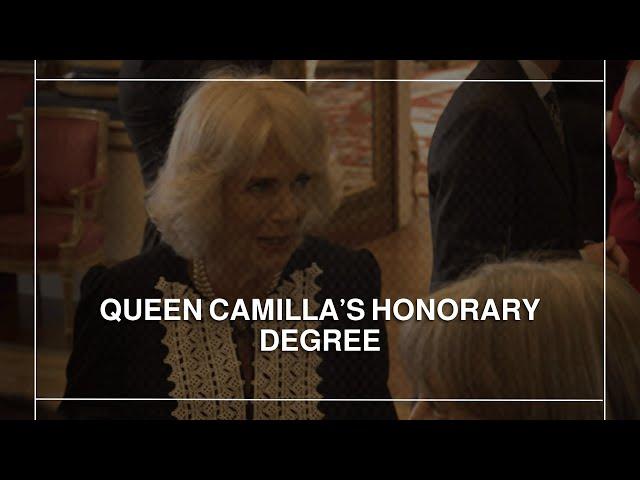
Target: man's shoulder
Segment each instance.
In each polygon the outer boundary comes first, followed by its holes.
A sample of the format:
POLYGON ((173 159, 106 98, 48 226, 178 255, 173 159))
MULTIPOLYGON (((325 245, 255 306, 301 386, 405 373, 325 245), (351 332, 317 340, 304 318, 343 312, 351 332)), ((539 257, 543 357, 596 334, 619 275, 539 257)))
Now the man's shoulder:
POLYGON ((507 80, 516 80, 521 79, 522 75, 515 67, 508 62, 502 61, 481 61, 455 91, 443 113, 443 118, 449 117, 456 117, 472 113, 489 112, 495 114, 509 114, 516 106, 512 100, 513 90, 507 80))
POLYGON ((436 126, 434 133, 430 151, 436 151, 443 145, 456 138, 462 139, 467 135, 471 135, 475 138, 492 138, 496 135, 502 135, 507 131, 523 125, 523 111, 519 95, 522 87, 511 82, 495 81, 507 79, 511 75, 515 81, 523 75, 514 66, 506 63, 483 61, 472 71, 465 81, 457 88, 444 110, 436 126), (482 135, 478 135, 478 129, 482 130, 482 135))
POLYGON ((475 108, 480 106, 505 108, 509 106, 511 102, 504 101, 514 93, 512 80, 526 80, 526 76, 517 61, 497 60, 481 60, 456 90, 448 106, 475 108))

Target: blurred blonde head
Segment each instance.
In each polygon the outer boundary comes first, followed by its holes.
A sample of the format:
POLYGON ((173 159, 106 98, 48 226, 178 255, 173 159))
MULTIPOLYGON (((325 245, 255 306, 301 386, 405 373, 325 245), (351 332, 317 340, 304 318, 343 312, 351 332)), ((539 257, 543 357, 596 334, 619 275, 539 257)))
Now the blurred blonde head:
MULTIPOLYGON (((476 298, 482 306, 487 299, 518 298, 541 298, 534 320, 480 321, 411 321, 402 332, 402 349, 406 368, 422 398, 603 399, 603 355, 604 281, 602 271, 583 261, 563 261, 544 263, 516 261, 483 266, 471 276, 437 292, 435 299, 476 298)), ((640 351, 638 347, 640 339, 640 296, 619 276, 610 273, 607 278, 607 418, 640 418, 640 351)), ((602 402, 472 402, 448 403, 432 402, 436 415, 461 418, 500 419, 603 419, 602 402)), ((523 308, 522 318, 527 318, 523 308)))
POLYGON ((304 229, 308 230, 328 220, 337 203, 333 181, 329 175, 327 134, 319 113, 309 99, 300 90, 286 83, 271 81, 229 81, 240 78, 249 80, 270 79, 265 76, 246 77, 240 71, 228 70, 211 77, 214 81, 200 82, 188 96, 179 115, 168 151, 165 164, 147 197, 147 209, 150 217, 162 234, 163 240, 174 248, 177 253, 187 258, 195 258, 225 241, 221 207, 221 186, 223 181, 232 174, 252 169, 259 160, 268 140, 276 140, 292 160, 314 174, 310 184, 304 229))

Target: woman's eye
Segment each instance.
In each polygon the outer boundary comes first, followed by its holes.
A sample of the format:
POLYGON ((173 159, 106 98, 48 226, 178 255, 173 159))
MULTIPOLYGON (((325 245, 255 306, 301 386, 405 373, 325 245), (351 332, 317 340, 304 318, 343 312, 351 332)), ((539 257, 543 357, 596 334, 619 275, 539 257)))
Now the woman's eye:
POLYGON ((311 176, 307 174, 301 174, 296 178, 295 183, 294 181, 296 187, 306 187, 311 180, 311 176))
POLYGON ((624 129, 628 135, 632 137, 635 141, 636 140, 640 139, 640 131, 638 130, 634 127, 628 124, 625 124, 624 129))
POLYGON ((265 193, 272 189, 274 185, 273 181, 265 179, 266 180, 259 180, 251 182, 249 184, 247 187, 247 191, 254 193, 265 193))

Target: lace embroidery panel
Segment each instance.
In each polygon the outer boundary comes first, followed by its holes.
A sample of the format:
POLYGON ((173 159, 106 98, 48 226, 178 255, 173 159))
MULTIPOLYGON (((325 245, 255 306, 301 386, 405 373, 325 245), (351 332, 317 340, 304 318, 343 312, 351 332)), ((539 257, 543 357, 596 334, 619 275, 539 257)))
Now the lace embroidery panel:
MULTIPOLYGON (((170 396, 177 399, 185 399, 208 398, 221 399, 244 398, 240 373, 240 366, 232 336, 232 329, 229 322, 217 322, 209 320, 191 321, 163 321, 166 331, 162 342, 169 350, 164 362, 170 366, 172 371, 167 379, 175 384, 170 396)), ((245 418, 245 402, 223 401, 178 401, 178 405, 171 415, 179 419, 223 419, 228 420, 245 418)), ((178 282, 168 282, 161 276, 155 288, 163 292, 163 298, 187 298, 194 303, 199 297, 193 290, 178 282)), ((208 311, 210 302, 203 300, 203 311, 208 311)))
MULTIPOLYGON (((166 331, 162 342, 169 350, 164 362, 173 369, 168 379, 176 385, 169 394, 173 398, 206 398, 227 399, 244 398, 241 370, 232 333, 232 327, 229 321, 216 322, 209 319, 200 321, 163 321, 166 331)), ((258 339, 262 328, 280 330, 284 328, 296 328, 300 330, 311 328, 320 328, 321 321, 280 322, 257 321, 252 323, 255 332, 254 341, 254 372, 253 389, 255 398, 275 400, 254 402, 254 419, 320 419, 324 415, 318 410, 318 401, 276 401, 276 399, 304 398, 317 399, 321 397, 317 391, 320 378, 317 372, 321 359, 317 352, 283 352, 278 350, 270 352, 260 352, 258 339)), ((294 313, 300 315, 302 311, 302 298, 308 298, 311 311, 316 311, 319 306, 316 297, 320 289, 315 280, 323 271, 314 263, 309 267, 291 274, 291 281, 285 279, 270 298, 292 298, 294 313)), ((246 419, 246 401, 179 401, 172 415, 179 419, 246 419)), ((155 287, 162 292, 164 298, 188 298, 194 303, 199 297, 192 289, 178 282, 168 282, 161 276, 155 287)), ((208 310, 210 302, 203 299, 203 312, 208 310)))
MULTIPOLYGON (((320 398, 317 387, 321 379, 317 372, 321 359, 317 352, 308 352, 303 350, 291 352, 276 350, 269 352, 260 351, 259 342, 254 340, 255 366, 254 390, 256 398, 277 399, 307 398, 312 399, 320 398)), ((310 311, 315 312, 319 306, 316 297, 320 290, 315 280, 323 272, 314 262, 309 268, 294 272, 291 276, 291 281, 285 280, 270 298, 289 298, 293 301, 292 312, 297 315, 302 315, 302 299, 309 299, 310 311)), ((318 401, 273 401, 256 402, 254 409, 256 418, 265 419, 320 419, 324 415, 318 410, 318 401)), ((259 338, 261 328, 271 328, 279 331, 285 328, 295 328, 300 331, 308 328, 319 329, 321 321, 281 322, 256 322, 256 339, 259 338)))

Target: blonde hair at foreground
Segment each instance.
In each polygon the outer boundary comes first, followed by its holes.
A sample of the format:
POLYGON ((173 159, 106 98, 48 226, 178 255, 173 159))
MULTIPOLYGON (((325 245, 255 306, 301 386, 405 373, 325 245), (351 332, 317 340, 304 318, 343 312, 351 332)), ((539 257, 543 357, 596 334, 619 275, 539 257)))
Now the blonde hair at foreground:
MULTIPOLYGON (((527 261, 513 261, 483 266, 470 276, 436 292, 435 299, 476 298, 482 307, 489 297, 500 303, 503 298, 541 298, 534 320, 530 322, 523 307, 520 320, 450 321, 412 321, 401 328, 401 349, 408 372, 423 398, 458 398, 603 399, 603 352, 604 282, 602 271, 584 261, 561 261, 542 263, 527 261)), ((640 295, 622 278, 614 274, 607 275, 607 419, 640 418, 640 295)), ((456 417, 494 419, 603 419, 602 402, 473 402, 447 403, 435 402, 435 408, 456 417)))
POLYGON ((188 97, 179 115, 168 151, 165 165, 147 196, 147 209, 150 217, 157 226, 165 242, 172 246, 177 253, 187 258, 194 258, 202 255, 218 242, 224 242, 221 206, 221 184, 228 175, 241 169, 250 169, 258 160, 269 138, 277 139, 289 157, 313 174, 306 197, 308 207, 304 227, 306 231, 327 221, 337 205, 335 182, 329 175, 327 134, 319 113, 306 95, 296 88, 283 82, 225 81, 231 78, 244 78, 237 72, 226 72, 213 78, 220 81, 200 82, 188 97))

